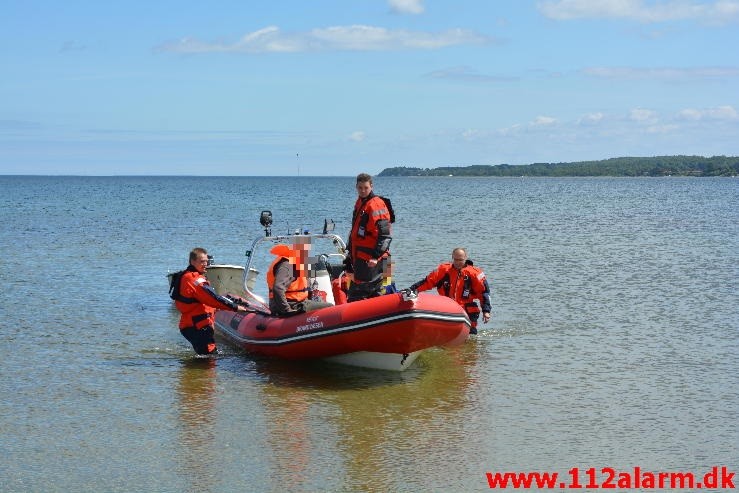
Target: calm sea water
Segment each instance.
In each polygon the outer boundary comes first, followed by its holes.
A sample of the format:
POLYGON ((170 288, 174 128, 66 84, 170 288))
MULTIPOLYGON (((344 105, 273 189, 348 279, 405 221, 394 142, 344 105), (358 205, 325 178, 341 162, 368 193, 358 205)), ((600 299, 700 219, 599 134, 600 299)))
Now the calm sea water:
POLYGON ((393 243, 396 282, 401 288, 421 278, 461 244, 490 276, 493 295, 494 319, 463 347, 426 353, 415 368, 399 374, 324 365, 287 363, 254 357, 227 346, 217 360, 197 360, 177 329, 178 317, 167 296, 166 272, 184 267, 190 248, 205 245, 219 262, 243 264, 250 242, 260 233, 259 211, 272 209, 276 234, 300 227, 319 229, 329 217, 345 235, 355 195, 352 178, 0 177, 1 321, 0 492, 18 492, 433 491, 487 491, 486 471, 557 471, 564 476, 573 467, 705 472, 717 464, 739 470, 739 230, 739 179, 592 179, 378 178, 375 191, 392 198, 398 216, 393 243))

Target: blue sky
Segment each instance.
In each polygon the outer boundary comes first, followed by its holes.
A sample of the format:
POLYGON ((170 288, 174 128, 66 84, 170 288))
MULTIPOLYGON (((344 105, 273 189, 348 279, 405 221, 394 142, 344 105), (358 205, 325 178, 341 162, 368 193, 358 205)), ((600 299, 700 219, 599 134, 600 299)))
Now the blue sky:
POLYGON ((352 175, 397 166, 433 167, 450 165, 523 164, 674 154, 739 155, 739 0, 541 0, 335 0, 175 2, 129 2, 5 0, 0 18, 0 68, 0 174, 159 175, 352 175))

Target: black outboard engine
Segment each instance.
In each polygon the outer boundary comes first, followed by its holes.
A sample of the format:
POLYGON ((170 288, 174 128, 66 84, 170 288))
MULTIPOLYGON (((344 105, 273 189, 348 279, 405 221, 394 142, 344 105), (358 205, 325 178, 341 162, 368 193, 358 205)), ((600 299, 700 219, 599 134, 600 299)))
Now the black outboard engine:
POLYGON ((273 220, 271 211, 267 210, 261 212, 260 219, 260 224, 264 227, 265 233, 267 237, 271 236, 271 227, 273 220))

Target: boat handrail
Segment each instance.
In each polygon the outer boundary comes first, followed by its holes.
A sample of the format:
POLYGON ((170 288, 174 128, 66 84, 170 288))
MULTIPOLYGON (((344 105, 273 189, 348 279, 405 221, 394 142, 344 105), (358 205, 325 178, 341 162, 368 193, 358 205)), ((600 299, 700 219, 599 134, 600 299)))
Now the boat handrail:
POLYGON ((250 249, 245 252, 247 259, 244 269, 243 280, 243 288, 245 293, 253 299, 259 301, 264 299, 249 289, 247 282, 255 252, 259 244, 265 242, 293 244, 296 239, 308 239, 307 243, 312 243, 312 239, 324 239, 331 240, 337 250, 337 254, 346 255, 346 245, 342 238, 338 235, 333 233, 307 233, 305 234, 293 234, 261 236, 255 239, 252 243, 250 249))

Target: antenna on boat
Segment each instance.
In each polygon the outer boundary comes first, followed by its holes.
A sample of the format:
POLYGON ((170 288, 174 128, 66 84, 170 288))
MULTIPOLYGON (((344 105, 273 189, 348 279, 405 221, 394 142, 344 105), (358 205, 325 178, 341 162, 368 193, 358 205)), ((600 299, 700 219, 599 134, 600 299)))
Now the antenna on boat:
POLYGON ((271 227, 273 220, 271 211, 267 210, 261 212, 260 219, 260 224, 264 227, 265 233, 267 237, 271 236, 271 227))

